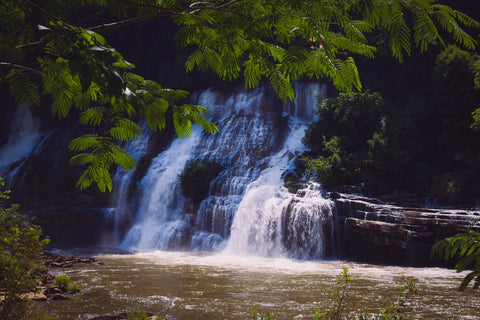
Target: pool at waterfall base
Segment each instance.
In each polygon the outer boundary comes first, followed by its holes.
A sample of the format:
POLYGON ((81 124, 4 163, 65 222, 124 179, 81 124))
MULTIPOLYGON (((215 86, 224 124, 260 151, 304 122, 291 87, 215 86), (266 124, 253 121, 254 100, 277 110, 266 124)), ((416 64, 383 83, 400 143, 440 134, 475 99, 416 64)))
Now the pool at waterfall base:
POLYGON ((280 258, 268 258, 207 253, 154 251, 129 254, 116 254, 100 255, 96 257, 103 265, 76 265, 71 268, 53 270, 53 275, 68 274, 73 281, 82 285, 84 290, 64 301, 34 302, 32 306, 60 319, 89 319, 95 316, 120 313, 126 310, 140 310, 153 313, 166 319, 252 319, 251 310, 256 309, 265 315, 275 313, 274 319, 313 319, 316 308, 329 309, 331 305, 330 293, 337 288, 336 278, 346 267, 354 278, 349 285, 346 301, 348 318, 353 319, 360 310, 367 307, 374 311, 395 302, 397 298, 397 287, 405 277, 414 277, 419 291, 408 298, 406 311, 410 319, 477 319, 480 312, 480 295, 472 288, 460 293, 457 288, 464 274, 457 274, 453 270, 437 268, 413 268, 362 264, 345 261, 303 261, 280 258))

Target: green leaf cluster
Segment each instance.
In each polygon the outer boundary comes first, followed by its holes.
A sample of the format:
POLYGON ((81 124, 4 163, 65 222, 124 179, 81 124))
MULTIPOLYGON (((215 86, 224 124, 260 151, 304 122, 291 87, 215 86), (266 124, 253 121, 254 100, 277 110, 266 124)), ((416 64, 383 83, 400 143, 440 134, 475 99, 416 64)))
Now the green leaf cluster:
POLYGON ((184 11, 175 16, 177 23, 182 26, 176 37, 177 43, 184 46, 193 45, 197 48, 187 60, 185 66, 188 72, 196 67, 201 71, 212 70, 225 80, 232 80, 242 74, 247 88, 255 87, 263 78, 268 79, 282 100, 293 99, 293 91, 289 83, 305 76, 311 78, 329 78, 338 89, 346 92, 362 89, 353 55, 360 55, 372 58, 377 48, 368 43, 368 34, 375 30, 384 30, 393 55, 400 61, 412 53, 412 41, 423 51, 427 50, 429 45, 446 44, 438 28, 452 35, 455 40, 471 50, 477 45, 476 40, 462 29, 461 25, 471 28, 479 28, 480 24, 463 13, 435 1, 413 0, 392 0, 386 1, 368 0, 353 2, 343 2, 327 0, 317 1, 245 0, 228 2, 220 1, 191 4, 194 9, 184 11))

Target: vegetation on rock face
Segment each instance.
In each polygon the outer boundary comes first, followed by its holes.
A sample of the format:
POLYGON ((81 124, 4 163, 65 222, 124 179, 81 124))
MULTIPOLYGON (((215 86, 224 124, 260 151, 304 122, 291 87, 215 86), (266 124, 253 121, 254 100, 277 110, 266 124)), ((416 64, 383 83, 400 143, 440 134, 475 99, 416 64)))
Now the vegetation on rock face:
POLYGON ((305 77, 330 79, 337 88, 346 92, 362 89, 353 55, 373 57, 376 49, 367 39, 367 33, 380 29, 393 56, 402 61, 412 53, 412 42, 422 51, 435 44, 444 44, 443 31, 469 50, 475 48, 477 42, 461 28, 478 28, 480 24, 464 14, 436 1, 422 0, 305 1, 265 0, 204 1, 184 0, 154 1, 57 1, 39 2, 25 1, 2 1, 0 5, 0 82, 8 86, 17 103, 32 106, 42 104, 49 105, 52 114, 59 119, 74 115, 80 124, 91 128, 90 132, 71 141, 69 148, 77 154, 70 160, 72 165, 87 166, 76 185, 82 189, 94 184, 102 191, 112 190, 110 169, 118 164, 128 170, 135 167, 135 162, 122 146, 122 142, 137 138, 143 132, 137 121, 144 119, 151 130, 165 129, 168 111, 173 115, 171 120, 179 137, 190 136, 193 122, 212 134, 219 129, 205 118, 206 108, 182 103, 189 93, 182 90, 165 89, 158 83, 144 78, 132 72, 134 65, 123 58, 100 33, 111 29, 168 16, 180 27, 174 39, 178 45, 196 47, 184 64, 187 72, 197 68, 202 71, 213 70, 223 81, 243 77, 247 88, 255 87, 264 79, 268 80, 282 99, 292 99, 294 94, 290 82, 305 77), (98 14, 104 10, 116 18, 115 22, 100 21, 89 25, 90 21, 98 21, 98 14))
MULTIPOLYGON (((1 190, 0 193, 0 292, 3 298, 0 302, 0 319, 18 319, 23 315, 24 309, 24 300, 21 295, 31 291, 37 284, 38 279, 42 266, 40 253, 42 252, 45 245, 48 244, 48 239, 41 240, 41 229, 28 221, 25 216, 18 213, 18 205, 12 205, 6 208, 6 202, 8 198, 8 191, 1 190)), ((3 188, 4 184, 0 177, 0 188, 3 188)))
POLYGON ((192 200, 194 204, 199 204, 207 196, 211 181, 218 176, 218 175, 224 168, 219 164, 212 162, 204 162, 198 160, 187 163, 185 167, 179 176, 181 191, 184 197, 192 200))

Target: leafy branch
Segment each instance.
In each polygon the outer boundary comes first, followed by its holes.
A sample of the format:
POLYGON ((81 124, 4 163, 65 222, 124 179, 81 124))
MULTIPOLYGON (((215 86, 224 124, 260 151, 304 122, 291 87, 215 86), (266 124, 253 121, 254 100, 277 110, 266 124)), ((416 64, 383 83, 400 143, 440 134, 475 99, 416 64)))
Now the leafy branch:
POLYGON ((464 291, 473 280, 473 288, 476 289, 480 286, 480 233, 472 230, 479 221, 474 221, 469 227, 467 232, 443 239, 435 244, 431 252, 431 258, 437 256, 442 259, 448 261, 454 259, 458 260, 453 268, 459 273, 469 269, 470 271, 463 279, 459 287, 459 291, 464 291))

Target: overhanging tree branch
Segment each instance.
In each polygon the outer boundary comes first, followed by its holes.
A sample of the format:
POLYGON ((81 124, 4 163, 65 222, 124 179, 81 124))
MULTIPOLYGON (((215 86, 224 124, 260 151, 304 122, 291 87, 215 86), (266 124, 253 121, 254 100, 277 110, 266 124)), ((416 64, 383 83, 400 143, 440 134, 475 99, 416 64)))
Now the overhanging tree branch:
POLYGON ((42 72, 33 68, 17 64, 6 62, 0 62, 0 67, 3 67, 16 69, 20 69, 34 73, 40 75, 42 75, 42 72))
MULTIPOLYGON (((84 29, 96 32, 100 32, 115 29, 156 19, 161 16, 175 16, 183 11, 173 11, 168 8, 160 8, 156 6, 148 6, 159 10, 156 14, 150 16, 136 17, 119 21, 108 23, 86 28, 84 29)), ((193 14, 201 10, 207 9, 220 10, 224 10, 228 7, 244 0, 233 0, 217 6, 211 6, 212 3, 208 2, 197 2, 190 5, 190 9, 192 9, 192 5, 194 10, 190 11, 187 9, 182 12, 193 14), (195 4, 199 4, 200 6, 195 6, 195 4)), ((43 41, 39 41, 19 46, 16 48, 22 51, 29 51, 37 49, 42 45, 43 41)), ((147 6, 136 3, 130 1, 124 0, 124 2, 137 6, 147 6)), ((41 10, 45 11, 29 1, 27 1, 41 10)), ((49 14, 51 16, 56 20, 61 21, 60 19, 49 14)))
MULTIPOLYGON (((173 16, 175 13, 169 10, 161 10, 156 14, 151 16, 139 17, 132 18, 105 24, 98 25, 93 27, 86 28, 84 29, 96 32, 106 31, 108 30, 115 29, 152 20, 153 20, 161 16, 173 16)), ((23 45, 17 47, 17 49, 24 51, 29 51, 37 49, 43 44, 43 40, 23 45)))

